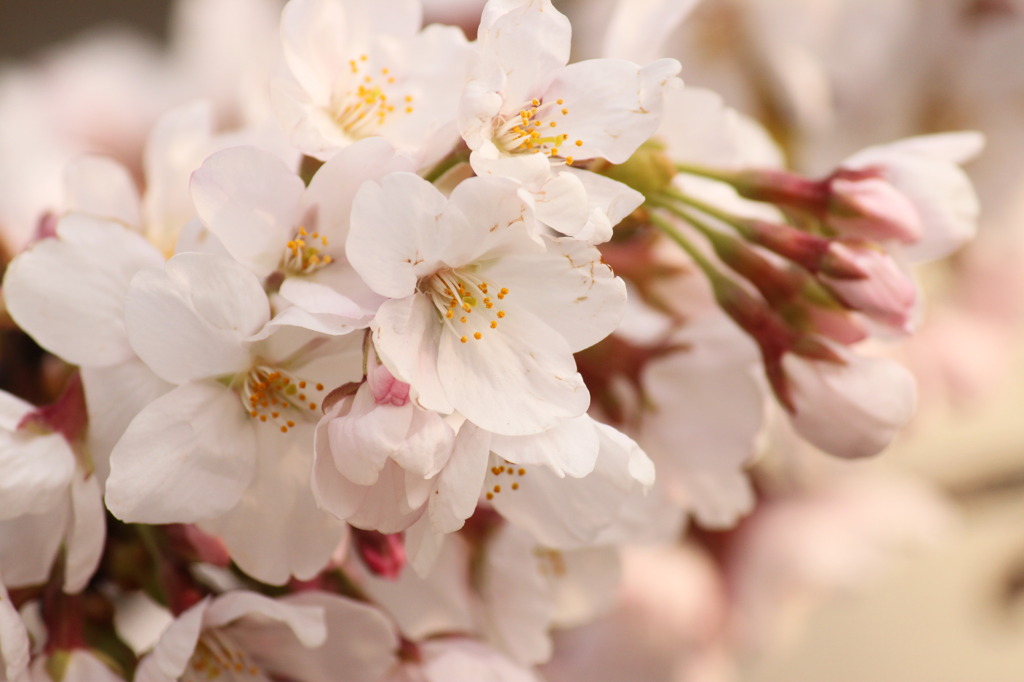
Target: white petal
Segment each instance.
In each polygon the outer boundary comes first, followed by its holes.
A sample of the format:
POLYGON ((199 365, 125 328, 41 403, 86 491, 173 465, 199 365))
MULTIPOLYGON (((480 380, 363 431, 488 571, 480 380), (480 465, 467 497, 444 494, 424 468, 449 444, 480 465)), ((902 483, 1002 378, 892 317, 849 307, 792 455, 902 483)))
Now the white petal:
POLYGON ((652 409, 643 420, 638 438, 657 465, 659 485, 677 502, 689 508, 703 526, 719 528, 732 526, 753 505, 753 495, 744 469, 756 453, 756 444, 763 425, 766 402, 748 342, 737 338, 730 322, 718 314, 703 321, 696 317, 687 327, 683 341, 690 349, 651 361, 641 377, 652 409))
POLYGON ((44 584, 50 574, 69 521, 69 504, 65 502, 41 514, 24 515, 9 521, 0 522, 0 571, 6 584, 12 588, 44 584))
POLYGON ((504 255, 507 249, 540 251, 528 237, 538 232, 531 210, 518 193, 519 185, 513 181, 502 178, 486 176, 464 180, 452 191, 441 227, 435 235, 440 256, 446 264, 453 266, 466 265, 500 251, 504 255))
POLYGON ((111 667, 85 649, 76 649, 69 652, 69 657, 62 682, 124 682, 124 678, 113 671, 111 667))
POLYGON ((391 172, 414 171, 408 158, 396 155, 394 148, 385 138, 373 137, 358 141, 342 149, 316 171, 303 198, 301 213, 310 232, 315 231, 328 237, 328 246, 342 250, 348 236, 353 201, 363 182, 370 180, 376 181, 391 172))
POLYGON ((282 585, 292 577, 307 581, 324 569, 347 530, 347 526, 323 510, 318 509, 310 493, 310 475, 312 460, 309 446, 313 430, 300 424, 286 435, 266 429, 254 447, 258 457, 256 476, 236 506, 224 515, 203 521, 200 528, 221 537, 235 563, 249 575, 267 584, 282 585))
MULTIPOLYGON (((152 661, 151 665, 168 678, 178 679, 184 672, 199 640, 205 613, 211 601, 207 597, 182 613, 164 632, 150 657, 152 661)), ((154 675, 155 680, 160 678, 154 675)))
POLYGON ((416 175, 408 173, 393 173, 383 178, 380 183, 366 182, 356 196, 353 206, 351 228, 345 247, 351 265, 375 292, 391 298, 400 298, 413 294, 421 270, 436 263, 438 219, 446 207, 445 197, 428 182, 416 175))
POLYGON ((10 264, 4 277, 3 292, 8 310, 15 321, 43 347, 71 363, 86 366, 105 366, 125 361, 134 355, 126 336, 123 318, 124 300, 132 277, 140 268, 159 265, 164 261, 157 251, 141 237, 116 223, 80 215, 71 215, 62 219, 58 226, 60 239, 43 240, 24 252, 10 264))
POLYGON ((459 529, 474 511, 481 492, 489 454, 489 434, 469 423, 464 423, 458 433, 452 455, 447 465, 438 477, 435 493, 430 496, 428 512, 433 530, 438 533, 449 533, 459 529))
POLYGON ((396 631, 390 620, 378 609, 364 603, 327 593, 307 591, 286 597, 281 602, 296 607, 323 609, 328 634, 324 644, 311 650, 300 650, 296 647, 279 647, 273 652, 275 661, 273 666, 267 665, 268 670, 276 671, 282 677, 303 680, 333 680, 341 670, 349 680, 377 680, 394 666, 399 643, 396 631))
POLYGON ((95 217, 104 218, 119 222, 128 227, 138 227, 141 222, 139 198, 135 184, 126 168, 112 159, 99 156, 82 156, 70 162, 65 170, 66 209, 70 212, 85 213, 95 217))
POLYGON ((154 648, 159 641, 162 634, 175 619, 169 609, 157 602, 144 591, 138 590, 119 595, 114 601, 114 630, 117 635, 136 655, 140 656, 154 648))
POLYGON ((565 419, 581 415, 589 407, 590 395, 576 368, 570 349, 564 338, 525 309, 509 310, 496 329, 486 329, 480 340, 472 339, 463 344, 454 330, 442 330, 437 359, 438 374, 446 395, 453 406, 475 424, 492 432, 507 435, 523 435, 547 430, 565 419))
POLYGON ((862 166, 866 160, 877 153, 889 152, 910 153, 927 157, 935 160, 944 161, 960 165, 971 161, 982 151, 985 145, 984 135, 975 131, 959 131, 955 132, 916 136, 869 148, 855 154, 850 160, 862 166))
POLYGON ((631 0, 616 3, 615 10, 608 20, 602 52, 604 56, 631 60, 638 63, 647 63, 665 54, 665 42, 697 4, 699 0, 631 0))
POLYGON ((529 667, 518 665, 489 647, 474 640, 457 638, 429 640, 421 645, 424 661, 422 665, 425 677, 430 680, 443 680, 447 682, 478 682, 483 679, 492 682, 541 682, 529 667))
POLYGON ((588 204, 588 216, 586 224, 577 232, 568 235, 592 244, 603 243, 611 239, 614 227, 644 202, 644 195, 622 183, 597 174, 573 168, 567 168, 565 172, 572 174, 579 179, 585 190, 588 204))
POLYGON ((265 277, 276 269, 288 242, 299 227, 301 198, 305 189, 302 179, 274 155, 252 147, 235 147, 211 155, 192 176, 190 185, 192 198, 199 216, 208 229, 218 238, 233 258, 252 270, 258 277, 265 277))
POLYGON ((422 478, 431 478, 436 475, 446 463, 454 447, 455 433, 450 425, 437 413, 415 408, 403 445, 392 456, 395 462, 412 475, 422 478))
POLYGON ((491 451, 512 463, 527 465, 544 465, 549 467, 559 476, 568 475, 577 478, 587 475, 593 470, 597 458, 599 446, 598 434, 590 417, 582 416, 566 420, 547 431, 526 436, 492 436, 491 451))
MULTIPOLYGON (((423 578, 413 571, 403 570, 396 581, 374 576, 364 569, 359 581, 371 599, 392 616, 405 637, 417 641, 425 640, 438 633, 449 632, 469 632, 474 630, 475 593, 471 591, 469 574, 471 548, 460 534, 446 536, 444 546, 431 570, 423 578)), ((406 550, 409 550, 410 529, 406 534, 406 550)), ((417 526, 429 525, 429 520, 417 521, 417 526)))
POLYGON ((180 234, 189 221, 195 217, 194 205, 189 194, 188 179, 210 152, 215 125, 212 104, 204 99, 184 104, 168 111, 157 120, 149 134, 144 154, 146 186, 143 202, 144 233, 165 255, 173 253, 180 234))
POLYGON ((161 378, 172 383, 181 384, 195 379, 218 376, 248 369, 252 362, 246 340, 262 328, 269 319, 269 304, 260 282, 250 271, 231 259, 216 255, 187 253, 173 257, 162 270, 152 269, 140 272, 134 279, 125 302, 125 318, 131 344, 140 357, 161 378))
POLYGON ((348 519, 362 506, 370 488, 356 484, 341 474, 334 462, 334 456, 331 450, 327 434, 328 420, 321 420, 315 432, 313 469, 311 484, 312 492, 317 505, 340 519, 348 519))
POLYGON ((505 75, 504 93, 506 102, 514 106, 528 103, 531 98, 539 94, 549 81, 554 71, 568 62, 571 32, 569 20, 554 8, 550 0, 531 2, 515 0, 491 1, 486 6, 482 16, 478 34, 481 68, 490 68, 491 63, 497 64, 505 75))
POLYGON ((544 562, 543 555, 530 535, 510 525, 504 525, 487 542, 480 589, 485 609, 488 638, 515 660, 524 664, 537 664, 547 661, 552 655, 553 645, 548 631, 554 615, 552 580, 542 572, 549 568, 544 562))
POLYGON ((27 668, 30 657, 30 644, 27 631, 18 612, 15 608, 3 583, 0 581, 0 663, 3 664, 4 680, 18 680, 27 668))
MULTIPOLYGON (((619 518, 619 511, 631 495, 640 495, 653 481, 654 472, 652 463, 632 440, 608 426, 594 422, 599 434, 601 448, 594 471, 584 478, 559 478, 547 467, 540 466, 525 468, 525 474, 512 476, 489 473, 484 486, 492 491, 492 505, 513 523, 529 531, 539 544, 554 548, 573 548, 590 544, 619 518), (499 492, 494 492, 494 485, 500 486, 499 492), (518 484, 514 490, 511 486, 512 482, 518 484)), ((625 542, 627 537, 618 537, 611 541, 625 542)))
MULTIPOLYGON (((527 309, 566 340, 574 353, 598 342, 615 330, 623 316, 626 299, 625 285, 601 259, 601 254, 596 248, 578 240, 566 238, 552 239, 546 238, 547 254, 506 254, 484 271, 489 280, 509 288, 508 301, 527 309)), ((509 310, 509 317, 499 323, 499 329, 516 316, 509 310)))
POLYGON ((237 620, 250 616, 256 616, 258 621, 271 620, 286 626, 305 648, 314 648, 323 644, 327 636, 327 631, 322 607, 296 605, 290 604, 253 592, 236 591, 224 594, 212 601, 209 605, 204 616, 204 627, 209 628, 223 627, 237 620))
POLYGON ((366 496, 358 510, 347 519, 350 524, 358 528, 377 531, 386 534, 398 533, 412 525, 424 512, 422 506, 424 499, 433 489, 429 482, 411 476, 392 460, 388 460, 374 485, 368 487, 366 496), (416 485, 421 489, 409 491, 409 483, 416 485), (416 498, 412 500, 416 505, 410 504, 410 498, 416 498))
POLYGON ((572 173, 561 172, 548 180, 534 196, 537 219, 563 234, 574 236, 583 231, 588 219, 587 191, 578 177, 572 173))
POLYGON ((233 392, 218 384, 197 383, 184 385, 157 399, 141 411, 132 422, 111 455, 111 473, 107 483, 106 505, 114 515, 126 521, 148 523, 186 523, 220 514, 234 506, 252 479, 254 466, 255 436, 254 426, 233 392))
POLYGON ((101 483, 106 481, 109 474, 109 458, 114 447, 139 411, 157 398, 171 390, 174 386, 158 378, 138 357, 116 366, 97 368, 82 367, 80 371, 85 394, 89 425, 86 436, 95 475, 101 483))
POLYGON ((916 385, 913 377, 906 368, 892 360, 865 357, 840 349, 846 365, 812 361, 787 355, 783 360, 783 365, 792 387, 796 413, 791 416, 791 422, 799 434, 824 451, 844 458, 859 458, 876 454, 885 448, 912 417, 916 407, 916 385))
POLYGON ((625 60, 600 59, 580 62, 565 67, 544 94, 545 102, 561 98, 568 113, 551 120, 557 123, 555 131, 569 136, 566 142, 575 157, 581 159, 601 157, 615 163, 625 162, 640 145, 654 134, 660 125, 663 106, 663 89, 679 70, 679 64, 673 60, 660 60, 642 68, 625 60), (576 146, 575 140, 580 140, 583 144, 576 146))
POLYGON ((85 478, 77 475, 71 485, 72 517, 65 544, 65 568, 64 589, 65 593, 75 593, 83 589, 98 567, 104 549, 106 534, 106 516, 102 501, 102 493, 99 482, 95 475, 85 478))
POLYGON ((327 433, 336 466, 341 473, 353 482, 360 485, 372 485, 389 457, 400 449, 408 432, 413 416, 414 407, 411 403, 401 407, 389 405, 376 405, 369 386, 365 383, 354 397, 350 411, 345 415, 332 418, 327 425, 327 433))
POLYGON ((404 299, 388 301, 381 306, 371 326, 375 348, 390 372, 397 378, 412 386, 414 398, 421 407, 445 414, 453 412, 453 408, 441 385, 437 367, 438 347, 441 330, 437 322, 437 312, 425 295, 415 295, 404 299))
POLYGON ((0 431, 0 497, 4 502, 0 511, 0 520, 6 520, 26 514, 42 513, 57 506, 68 496, 69 488, 75 470, 75 456, 61 434, 38 435, 27 429, 14 432, 0 431))

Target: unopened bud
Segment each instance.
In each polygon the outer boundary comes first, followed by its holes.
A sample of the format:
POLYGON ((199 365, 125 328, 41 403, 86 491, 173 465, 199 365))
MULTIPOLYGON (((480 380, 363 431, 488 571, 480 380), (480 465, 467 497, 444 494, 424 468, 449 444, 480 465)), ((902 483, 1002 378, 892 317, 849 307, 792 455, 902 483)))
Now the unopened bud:
POLYGON ((829 191, 827 221, 830 226, 842 235, 862 238, 877 241, 899 241, 905 243, 914 243, 921 239, 923 228, 919 214, 913 203, 898 189, 881 175, 879 171, 869 170, 847 170, 839 169, 828 181, 829 191))
POLYGON ((381 364, 375 362, 375 358, 371 358, 367 368, 367 380, 375 401, 379 405, 392 405, 398 407, 408 404, 410 387, 407 383, 398 380, 381 364))
POLYGON ((352 537, 355 549, 365 565, 375 576, 397 581, 406 562, 406 555, 402 533, 390 534, 383 534, 377 531, 371 531, 353 528, 352 537))
POLYGON ((825 238, 805 232, 789 225, 754 219, 741 221, 739 226, 749 240, 787 259, 811 272, 816 272, 822 268, 822 262, 827 256, 831 241, 825 238))
POLYGON ((716 253, 723 263, 753 284, 771 306, 781 305, 795 298, 809 276, 792 269, 781 267, 760 252, 735 237, 721 233, 709 231, 707 235, 716 253))
POLYGON ((822 280, 847 307, 860 312, 881 323, 903 332, 908 331, 917 296, 916 286, 908 274, 904 272, 887 253, 868 246, 835 243, 834 248, 845 259, 855 264, 866 275, 859 279, 834 279, 823 275, 822 280))
POLYGON ((792 424, 798 433, 813 444, 831 454, 847 458, 856 458, 874 455, 886 447, 912 416, 916 401, 916 389, 912 375, 904 368, 891 360, 862 357, 838 346, 832 350, 843 362, 822 362, 795 354, 787 356, 784 363, 786 381, 792 389, 793 405, 789 410, 792 424))
POLYGON ((778 400, 788 409, 792 409, 792 401, 782 368, 782 357, 791 347, 797 336, 781 317, 762 300, 753 295, 738 284, 723 276, 718 276, 711 279, 716 300, 723 311, 751 337, 758 345, 768 380, 778 400))
POLYGON ((818 215, 827 203, 827 188, 823 183, 809 179, 794 173, 778 169, 748 169, 731 174, 725 180, 742 196, 749 199, 795 209, 818 215))

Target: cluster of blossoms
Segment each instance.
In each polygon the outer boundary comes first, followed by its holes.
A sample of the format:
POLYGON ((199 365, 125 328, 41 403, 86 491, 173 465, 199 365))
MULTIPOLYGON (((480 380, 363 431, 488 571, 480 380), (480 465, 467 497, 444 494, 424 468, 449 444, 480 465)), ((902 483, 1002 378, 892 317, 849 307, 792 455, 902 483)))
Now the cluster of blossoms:
MULTIPOLYGON (((676 60, 629 61, 642 46, 609 37, 604 58, 569 63, 570 23, 548 0, 489 0, 472 42, 455 26, 422 25, 420 1, 290 0, 275 30, 281 58, 260 97, 233 102, 231 117, 201 102, 170 110, 152 128, 141 167, 129 169, 108 156, 78 156, 66 167, 62 202, 42 206, 35 235, 5 270, 2 294, 9 318, 52 357, 47 370, 60 395, 43 407, 0 393, 0 680, 417 680, 534 680, 556 653, 551 632, 583 625, 612 607, 625 544, 677 542, 689 514, 706 527, 730 526, 755 504, 747 469, 776 410, 805 440, 834 455, 857 458, 880 452, 912 416, 914 381, 896 362, 863 353, 861 341, 911 333, 920 306, 908 264, 943 256, 971 236, 976 209, 972 187, 957 166, 980 146, 973 134, 933 136, 865 150, 819 181, 785 171, 765 133, 708 92, 682 87, 676 60)), ((574 679, 571 660, 549 668, 551 679, 574 679)), ((618 34, 640 29, 642 16, 616 22, 618 34)))

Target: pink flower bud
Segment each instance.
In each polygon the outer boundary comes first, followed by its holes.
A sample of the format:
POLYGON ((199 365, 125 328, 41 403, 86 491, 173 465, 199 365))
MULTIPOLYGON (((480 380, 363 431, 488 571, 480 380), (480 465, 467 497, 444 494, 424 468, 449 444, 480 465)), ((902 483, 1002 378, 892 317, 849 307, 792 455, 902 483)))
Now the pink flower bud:
POLYGON ((383 366, 371 360, 367 369, 367 381, 371 389, 375 402, 379 405, 391 405, 399 407, 406 405, 409 400, 410 385, 398 380, 383 366))
POLYGON ((810 234, 789 225, 755 219, 751 219, 743 222, 747 238, 759 245, 803 267, 811 272, 817 272, 821 267, 822 260, 828 252, 830 241, 823 237, 810 234))
POLYGON ((825 452, 845 458, 859 458, 876 454, 885 448, 912 416, 916 405, 916 386, 911 373, 895 361, 859 356, 837 345, 833 350, 843 358, 844 363, 821 362, 791 354, 784 356, 783 366, 793 403, 790 413, 791 423, 800 435, 825 452))
POLYGON ((743 170, 723 179, 734 187, 739 194, 746 198, 796 209, 811 213, 817 213, 827 200, 826 187, 822 182, 812 180, 791 172, 779 169, 766 168, 743 170))
POLYGON ((863 324, 847 311, 828 308, 813 305, 806 308, 808 327, 812 332, 844 345, 851 345, 867 338, 868 331, 863 324))
POLYGON ((909 332, 910 323, 917 296, 916 286, 913 281, 888 254, 868 246, 834 242, 830 250, 835 254, 836 258, 855 265, 865 276, 860 279, 847 279, 833 278, 823 275, 821 279, 843 303, 851 309, 856 310, 883 324, 903 332, 909 332))
POLYGON ((353 528, 352 537, 356 551, 369 570, 376 576, 397 581, 406 562, 406 555, 402 533, 384 534, 379 532, 353 528))
POLYGON ((923 226, 917 209, 912 201, 876 170, 852 171, 841 169, 830 178, 827 223, 843 235, 878 241, 894 240, 906 243, 914 243, 922 238, 923 226))

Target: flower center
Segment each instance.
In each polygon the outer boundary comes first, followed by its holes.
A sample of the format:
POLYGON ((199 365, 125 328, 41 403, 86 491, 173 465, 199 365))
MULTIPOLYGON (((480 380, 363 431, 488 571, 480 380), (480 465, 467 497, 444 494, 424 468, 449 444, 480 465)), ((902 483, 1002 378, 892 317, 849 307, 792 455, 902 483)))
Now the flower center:
MULTIPOLYGON (((564 154, 563 150, 570 137, 566 134, 553 131, 558 127, 557 117, 568 115, 569 109, 563 105, 565 100, 558 98, 553 104, 534 99, 516 115, 512 116, 497 127, 494 144, 506 153, 515 154, 542 153, 553 159, 562 160, 567 164, 572 164, 574 160, 573 156, 564 154)), ((574 147, 583 146, 583 140, 575 140, 574 147)))
POLYGON ((313 391, 320 392, 324 390, 323 384, 318 383, 311 387, 305 380, 296 380, 281 370, 264 365, 257 365, 248 373, 241 391, 241 401, 250 417, 265 422, 276 423, 283 434, 296 426, 296 420, 311 420, 316 418, 315 412, 319 403, 309 398, 313 391))
POLYGON ((242 648, 226 633, 214 629, 203 632, 189 661, 188 666, 180 679, 184 682, 205 682, 211 680, 226 682, 249 680, 268 680, 264 672, 256 665, 242 648))
POLYGON ((388 119, 400 114, 411 114, 413 110, 411 93, 400 96, 396 91, 396 79, 387 67, 375 72, 368 67, 368 55, 363 54, 357 59, 349 59, 350 74, 355 86, 345 91, 336 93, 332 98, 332 109, 334 120, 350 137, 357 139, 372 136, 388 119))
POLYGON ((429 295, 447 327, 457 335, 462 343, 468 343, 470 339, 481 340, 486 332, 497 328, 500 320, 506 317, 506 312, 500 308, 500 302, 510 294, 507 288, 495 289, 473 273, 463 270, 443 270, 429 277, 421 286, 422 290, 429 295))
POLYGON ((489 469, 493 477, 487 485, 489 488, 485 495, 487 500, 493 500, 495 496, 501 493, 503 489, 503 485, 501 481, 502 474, 509 478, 509 482, 508 489, 515 491, 520 488, 520 483, 515 479, 526 475, 526 468, 504 460, 504 464, 495 464, 489 469))
POLYGON ((333 260, 331 256, 322 252, 328 245, 328 238, 316 232, 309 234, 304 227, 300 227, 294 238, 286 243, 282 257, 281 266, 282 270, 291 274, 310 274, 330 264, 333 260))

